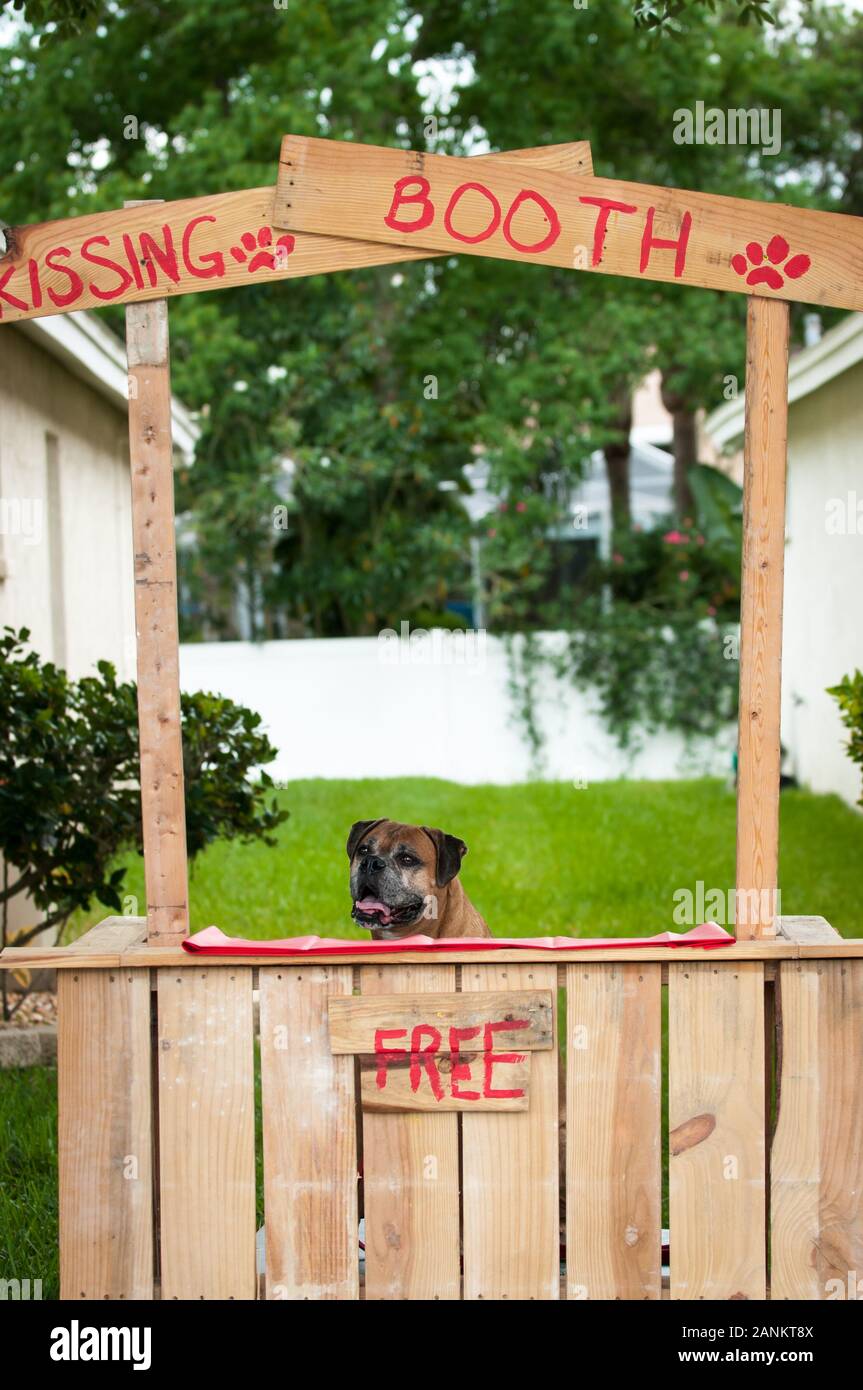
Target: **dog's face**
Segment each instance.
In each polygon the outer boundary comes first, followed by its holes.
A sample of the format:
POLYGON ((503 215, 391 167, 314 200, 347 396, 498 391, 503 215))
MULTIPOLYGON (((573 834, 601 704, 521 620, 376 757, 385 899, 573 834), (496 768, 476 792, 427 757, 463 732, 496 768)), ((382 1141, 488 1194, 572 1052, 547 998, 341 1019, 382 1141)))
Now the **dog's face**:
POLYGON ((348 839, 347 850, 350 861, 350 882, 353 918, 360 925, 370 930, 375 939, 390 940, 422 931, 424 921, 435 922, 442 910, 442 895, 458 871, 467 847, 461 839, 432 828, 408 825, 384 819, 355 822, 348 839))

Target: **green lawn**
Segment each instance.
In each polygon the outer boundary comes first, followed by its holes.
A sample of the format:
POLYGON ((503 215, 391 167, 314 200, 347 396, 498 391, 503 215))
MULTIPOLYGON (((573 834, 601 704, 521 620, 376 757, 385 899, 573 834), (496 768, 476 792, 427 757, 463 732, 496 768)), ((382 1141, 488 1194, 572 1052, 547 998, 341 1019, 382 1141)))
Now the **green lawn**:
MULTIPOLYGON (((292 815, 280 832, 278 848, 216 844, 195 865, 191 887, 193 928, 215 923, 231 934, 270 937, 308 933, 361 936, 351 921, 345 843, 351 822, 380 815, 439 826, 464 838, 471 849, 462 874, 468 891, 497 934, 649 934, 673 927, 674 891, 704 886, 725 891, 733 884, 735 820, 734 795, 716 781, 677 783, 603 783, 578 791, 566 784, 463 788, 450 782, 430 781, 298 782, 280 794, 292 815)), ((38 1070, 0 1073, 0 1278, 42 1278, 44 1297, 56 1296, 56 1072, 38 1070)), ((793 790, 782 796, 782 911, 787 914, 821 913, 845 936, 863 936, 860 884, 863 861, 863 819, 836 799, 793 790)), ((127 891, 143 902, 142 866, 131 858, 127 891)), ((106 914, 98 908, 75 924, 78 931, 106 914)))
POLYGON ((56 1125, 56 1068, 38 1067, 0 1072, 0 1279, 41 1280, 43 1298, 59 1298, 57 1234, 56 1125))
MULTIPOLYGON (((675 891, 697 886, 726 891, 734 884, 735 810, 733 793, 715 780, 667 783, 605 782, 580 791, 565 783, 467 787, 433 779, 350 782, 312 781, 296 782, 279 795, 292 814, 280 831, 278 847, 217 843, 197 860, 191 876, 191 911, 193 931, 214 923, 230 934, 266 938, 310 933, 362 937, 351 921, 345 841, 352 821, 380 816, 438 826, 463 838, 470 848, 461 876, 468 892, 497 935, 642 935, 674 928, 675 891)), ((863 818, 836 799, 792 790, 782 795, 781 907, 784 914, 822 914, 845 936, 863 935, 859 865, 863 864, 863 818)), ((143 904, 142 864, 131 856, 126 890, 143 904)), ((98 905, 75 925, 78 931, 107 914, 98 905)))

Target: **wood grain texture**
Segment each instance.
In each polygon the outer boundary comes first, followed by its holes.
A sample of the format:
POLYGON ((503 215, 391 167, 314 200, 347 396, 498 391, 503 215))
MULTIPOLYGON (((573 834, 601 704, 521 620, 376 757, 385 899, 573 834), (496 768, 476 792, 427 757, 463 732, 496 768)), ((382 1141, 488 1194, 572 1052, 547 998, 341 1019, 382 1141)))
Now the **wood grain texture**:
POLYGON ((161 300, 126 308, 126 336, 129 365, 129 425, 137 651, 137 678, 143 836, 149 941, 176 946, 188 932, 188 886, 179 679, 178 624, 167 302, 161 300))
MULTIPOLYGON (((532 1053, 530 1111, 520 1114, 463 1114, 462 1119, 464 1299, 554 1300, 560 1297, 558 1054, 556 1049, 532 1053)), ((463 992, 517 989, 552 989, 556 1001, 557 975, 556 965, 514 965, 473 964, 462 967, 463 992)))
MULTIPOLYGON (((407 964, 468 964, 492 960, 498 964, 643 963, 660 963, 665 973, 670 964, 719 960, 730 965, 746 961, 761 961, 767 970, 774 970, 781 960, 842 958, 849 959, 863 957, 863 939, 828 939, 811 942, 770 938, 732 944, 717 952, 694 949, 635 948, 559 951, 512 948, 479 953, 475 950, 448 950, 437 952, 376 952, 375 964, 398 967, 407 964)), ((114 969, 122 964, 130 968, 229 969, 240 963, 255 968, 281 963, 297 964, 329 960, 340 965, 368 965, 368 953, 352 952, 325 957, 309 957, 308 952, 276 958, 272 955, 212 956, 186 952, 182 949, 150 946, 95 952, 87 960, 88 969, 114 969)), ((46 966, 60 970, 80 967, 80 955, 67 948, 6 947, 0 954, 0 969, 46 966)))
POLYGON ((238 966, 232 972, 158 972, 158 1020, 161 1279, 162 1299, 255 1299, 255 1187, 252 971, 238 966))
POLYGON ((434 1067, 441 1094, 435 1094, 424 1063, 420 1069, 418 1087, 413 1087, 409 1057, 388 1062, 382 1074, 379 1058, 372 1055, 359 1055, 360 1084, 363 1113, 439 1113, 528 1111, 530 1099, 531 1052, 507 1052, 507 1060, 493 1062, 489 1091, 518 1092, 510 1095, 484 1094, 484 1063, 482 1053, 459 1054, 456 1065, 464 1069, 454 1088, 451 1079, 454 1064, 448 1053, 434 1059, 434 1067), (385 1078, 383 1088, 377 1083, 380 1074, 385 1078))
POLYGON ((107 952, 121 952, 131 947, 138 947, 147 941, 147 919, 143 917, 111 916, 92 927, 68 946, 68 950, 76 955, 85 954, 89 955, 107 952))
POLYGON ((150 1000, 149 974, 146 970, 106 972, 81 969, 58 978, 58 1148, 61 1299, 129 1300, 152 1299, 154 1282, 150 1000))
POLYGON ((781 671, 787 441, 789 306, 753 298, 748 305, 745 422, 737 805, 736 934, 740 940, 774 935, 777 910, 779 820, 781 671))
MULTIPOLYGON (((460 1298, 458 1117, 454 1114, 377 1114, 364 1110, 362 1118, 366 1260, 365 1296, 368 1300, 456 1300, 460 1298)), ((455 967, 438 965, 381 967, 378 963, 360 969, 360 986, 364 998, 380 994, 455 991, 455 967)))
POLYGON ((842 939, 839 933, 822 916, 780 916, 777 920, 777 935, 783 939, 807 945, 815 945, 831 943, 840 943, 842 939))
POLYGON ((460 1052, 476 1052, 484 1049, 484 1029, 487 1024, 507 1021, 528 1026, 514 1026, 512 1031, 495 1029, 496 1050, 526 1051, 552 1048, 552 994, 547 991, 515 991, 484 994, 481 999, 454 993, 442 994, 423 991, 416 996, 391 994, 331 1001, 329 1009, 329 1033, 331 1050, 335 1053, 373 1054, 377 1030, 398 1030, 406 1034, 403 1039, 388 1039, 392 1048, 409 1048, 413 1027, 425 1024, 433 1025, 442 1035, 442 1049, 448 1049, 450 1028, 477 1032, 475 1037, 462 1037, 459 1041, 460 1052))
POLYGON ((669 1068, 671 1299, 762 1299, 766 1298, 765 1093, 764 982, 762 965, 750 963, 734 966, 707 964, 671 966, 669 974, 669 1068))
POLYGON ((567 1297, 572 1300, 660 1299, 661 1293, 661 966, 624 964, 619 966, 571 965, 566 968, 567 1066, 566 1178, 567 1192, 567 1297))
POLYGON ((304 967, 273 965, 261 969, 259 978, 263 1123, 267 1298, 273 1300, 355 1300, 359 1298, 358 1182, 353 1058, 330 1054, 326 1010, 335 997, 352 993, 352 968, 311 962, 304 967))
MULTIPOLYGON (((0 323, 122 303, 244 286, 371 266, 427 259, 428 251, 371 244, 346 237, 297 236, 289 238, 280 250, 271 219, 275 188, 270 186, 162 203, 145 203, 87 216, 5 229, 8 251, 0 260, 0 323), (31 265, 35 266, 39 293, 34 296, 31 265)), ((506 160, 526 160, 576 174, 592 173, 589 143, 582 141, 505 153, 506 160)), ((471 168, 505 156, 493 155, 470 160, 471 168)))
POLYGON ((771 1297, 775 1299, 842 1300, 863 1297, 863 1152, 863 961, 788 962, 779 970, 782 1041, 780 1106, 771 1159, 771 1297))
POLYGON ((460 158, 290 135, 283 139, 273 220, 279 228, 338 236, 348 228, 354 237, 375 242, 520 261, 863 310, 860 266, 863 261, 863 218, 593 177, 565 177, 555 170, 535 168, 526 184, 524 171, 505 161, 483 173, 483 188, 454 200, 454 194, 473 178, 460 158), (403 188, 407 197, 427 191, 434 217, 418 201, 404 202, 391 214, 395 187, 400 178, 413 181, 403 188), (790 267, 775 289, 753 273, 769 265, 774 253, 780 265, 790 267), (750 266, 746 264, 747 248, 754 243, 761 249, 750 266), (596 202, 623 204, 623 209, 602 213, 596 202), (740 255, 742 274, 731 263, 740 255))

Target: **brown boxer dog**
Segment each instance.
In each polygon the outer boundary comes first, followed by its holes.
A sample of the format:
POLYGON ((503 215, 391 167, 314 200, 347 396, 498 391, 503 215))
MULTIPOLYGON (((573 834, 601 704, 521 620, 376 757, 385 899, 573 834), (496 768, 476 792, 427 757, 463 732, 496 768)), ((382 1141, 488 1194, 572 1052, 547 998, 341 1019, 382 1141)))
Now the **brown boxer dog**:
POLYGON ((470 902, 457 876, 468 846, 458 838, 437 829, 380 819, 354 823, 346 845, 351 867, 350 880, 353 920, 371 932, 373 940, 393 940, 419 933, 434 938, 492 936, 484 919, 470 902))

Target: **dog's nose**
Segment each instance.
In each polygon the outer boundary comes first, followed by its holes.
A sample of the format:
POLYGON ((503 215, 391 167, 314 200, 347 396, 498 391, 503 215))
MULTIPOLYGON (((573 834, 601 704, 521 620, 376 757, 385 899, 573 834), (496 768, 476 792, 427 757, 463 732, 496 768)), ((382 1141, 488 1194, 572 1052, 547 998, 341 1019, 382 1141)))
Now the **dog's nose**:
POLYGON ((369 874, 376 874, 382 872, 385 867, 385 863, 381 858, 374 856, 370 856, 366 859, 364 867, 369 874))

